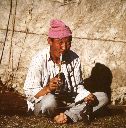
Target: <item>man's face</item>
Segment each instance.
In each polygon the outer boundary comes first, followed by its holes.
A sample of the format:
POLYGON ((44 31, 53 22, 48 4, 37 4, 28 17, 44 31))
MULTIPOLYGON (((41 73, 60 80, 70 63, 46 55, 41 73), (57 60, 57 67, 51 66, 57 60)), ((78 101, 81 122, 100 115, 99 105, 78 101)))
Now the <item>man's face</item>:
POLYGON ((61 54, 64 54, 70 50, 71 44, 71 37, 65 37, 61 39, 56 38, 52 39, 48 39, 48 44, 49 42, 50 46, 51 53, 53 53, 53 57, 54 56, 58 58, 59 58, 61 54))

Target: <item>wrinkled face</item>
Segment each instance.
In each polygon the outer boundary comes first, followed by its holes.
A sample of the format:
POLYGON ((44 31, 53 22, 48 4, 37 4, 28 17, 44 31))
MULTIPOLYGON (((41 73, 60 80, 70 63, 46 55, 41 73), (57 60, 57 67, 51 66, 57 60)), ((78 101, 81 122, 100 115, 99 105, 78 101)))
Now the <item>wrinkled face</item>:
POLYGON ((72 37, 65 37, 61 39, 57 38, 52 38, 54 39, 48 38, 48 43, 50 44, 50 48, 51 52, 55 58, 56 57, 59 58, 61 54, 65 54, 66 52, 70 50, 72 37))

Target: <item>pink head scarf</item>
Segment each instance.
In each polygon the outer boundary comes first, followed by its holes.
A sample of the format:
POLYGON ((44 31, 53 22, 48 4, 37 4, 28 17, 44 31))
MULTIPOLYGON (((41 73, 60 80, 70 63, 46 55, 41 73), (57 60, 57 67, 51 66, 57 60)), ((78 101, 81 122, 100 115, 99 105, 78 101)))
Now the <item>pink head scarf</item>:
POLYGON ((61 38, 72 36, 72 33, 69 27, 65 25, 65 23, 59 20, 55 19, 53 19, 52 21, 51 19, 50 26, 51 26, 49 30, 48 37, 53 38, 58 38, 63 39, 61 38))

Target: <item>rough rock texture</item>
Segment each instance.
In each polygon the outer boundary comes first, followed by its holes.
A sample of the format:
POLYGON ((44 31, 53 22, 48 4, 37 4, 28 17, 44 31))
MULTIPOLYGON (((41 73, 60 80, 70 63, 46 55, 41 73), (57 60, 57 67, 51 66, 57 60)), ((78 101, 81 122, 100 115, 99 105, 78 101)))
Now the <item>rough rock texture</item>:
POLYGON ((47 36, 49 25, 50 19, 55 18, 63 20, 67 25, 69 25, 73 32, 73 37, 72 50, 76 51, 81 58, 83 74, 84 78, 90 77, 93 67, 95 67, 96 63, 99 63, 110 70, 112 83, 111 82, 112 94, 112 104, 121 103, 125 104, 126 98, 126 34, 126 0, 62 0, 0 0, 0 75, 2 82, 6 85, 14 87, 18 91, 23 94, 23 85, 27 71, 28 66, 30 62, 31 58, 38 50, 42 49, 47 46, 47 36))

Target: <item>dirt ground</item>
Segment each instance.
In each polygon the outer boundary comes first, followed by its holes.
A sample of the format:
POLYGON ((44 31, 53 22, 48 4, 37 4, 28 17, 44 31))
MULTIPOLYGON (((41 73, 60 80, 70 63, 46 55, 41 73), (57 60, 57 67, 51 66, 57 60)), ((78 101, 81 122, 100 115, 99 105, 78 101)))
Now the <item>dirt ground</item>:
POLYGON ((41 115, 37 116, 35 116, 31 113, 27 112, 27 107, 25 97, 23 97, 17 93, 12 89, 8 89, 4 87, 1 87, 0 90, 0 128, 126 128, 126 106, 108 106, 108 109, 107 109, 96 115, 96 117, 94 117, 90 125, 88 125, 83 121, 77 122, 79 123, 70 124, 66 124, 60 125, 55 123, 49 118, 45 117, 41 115))

